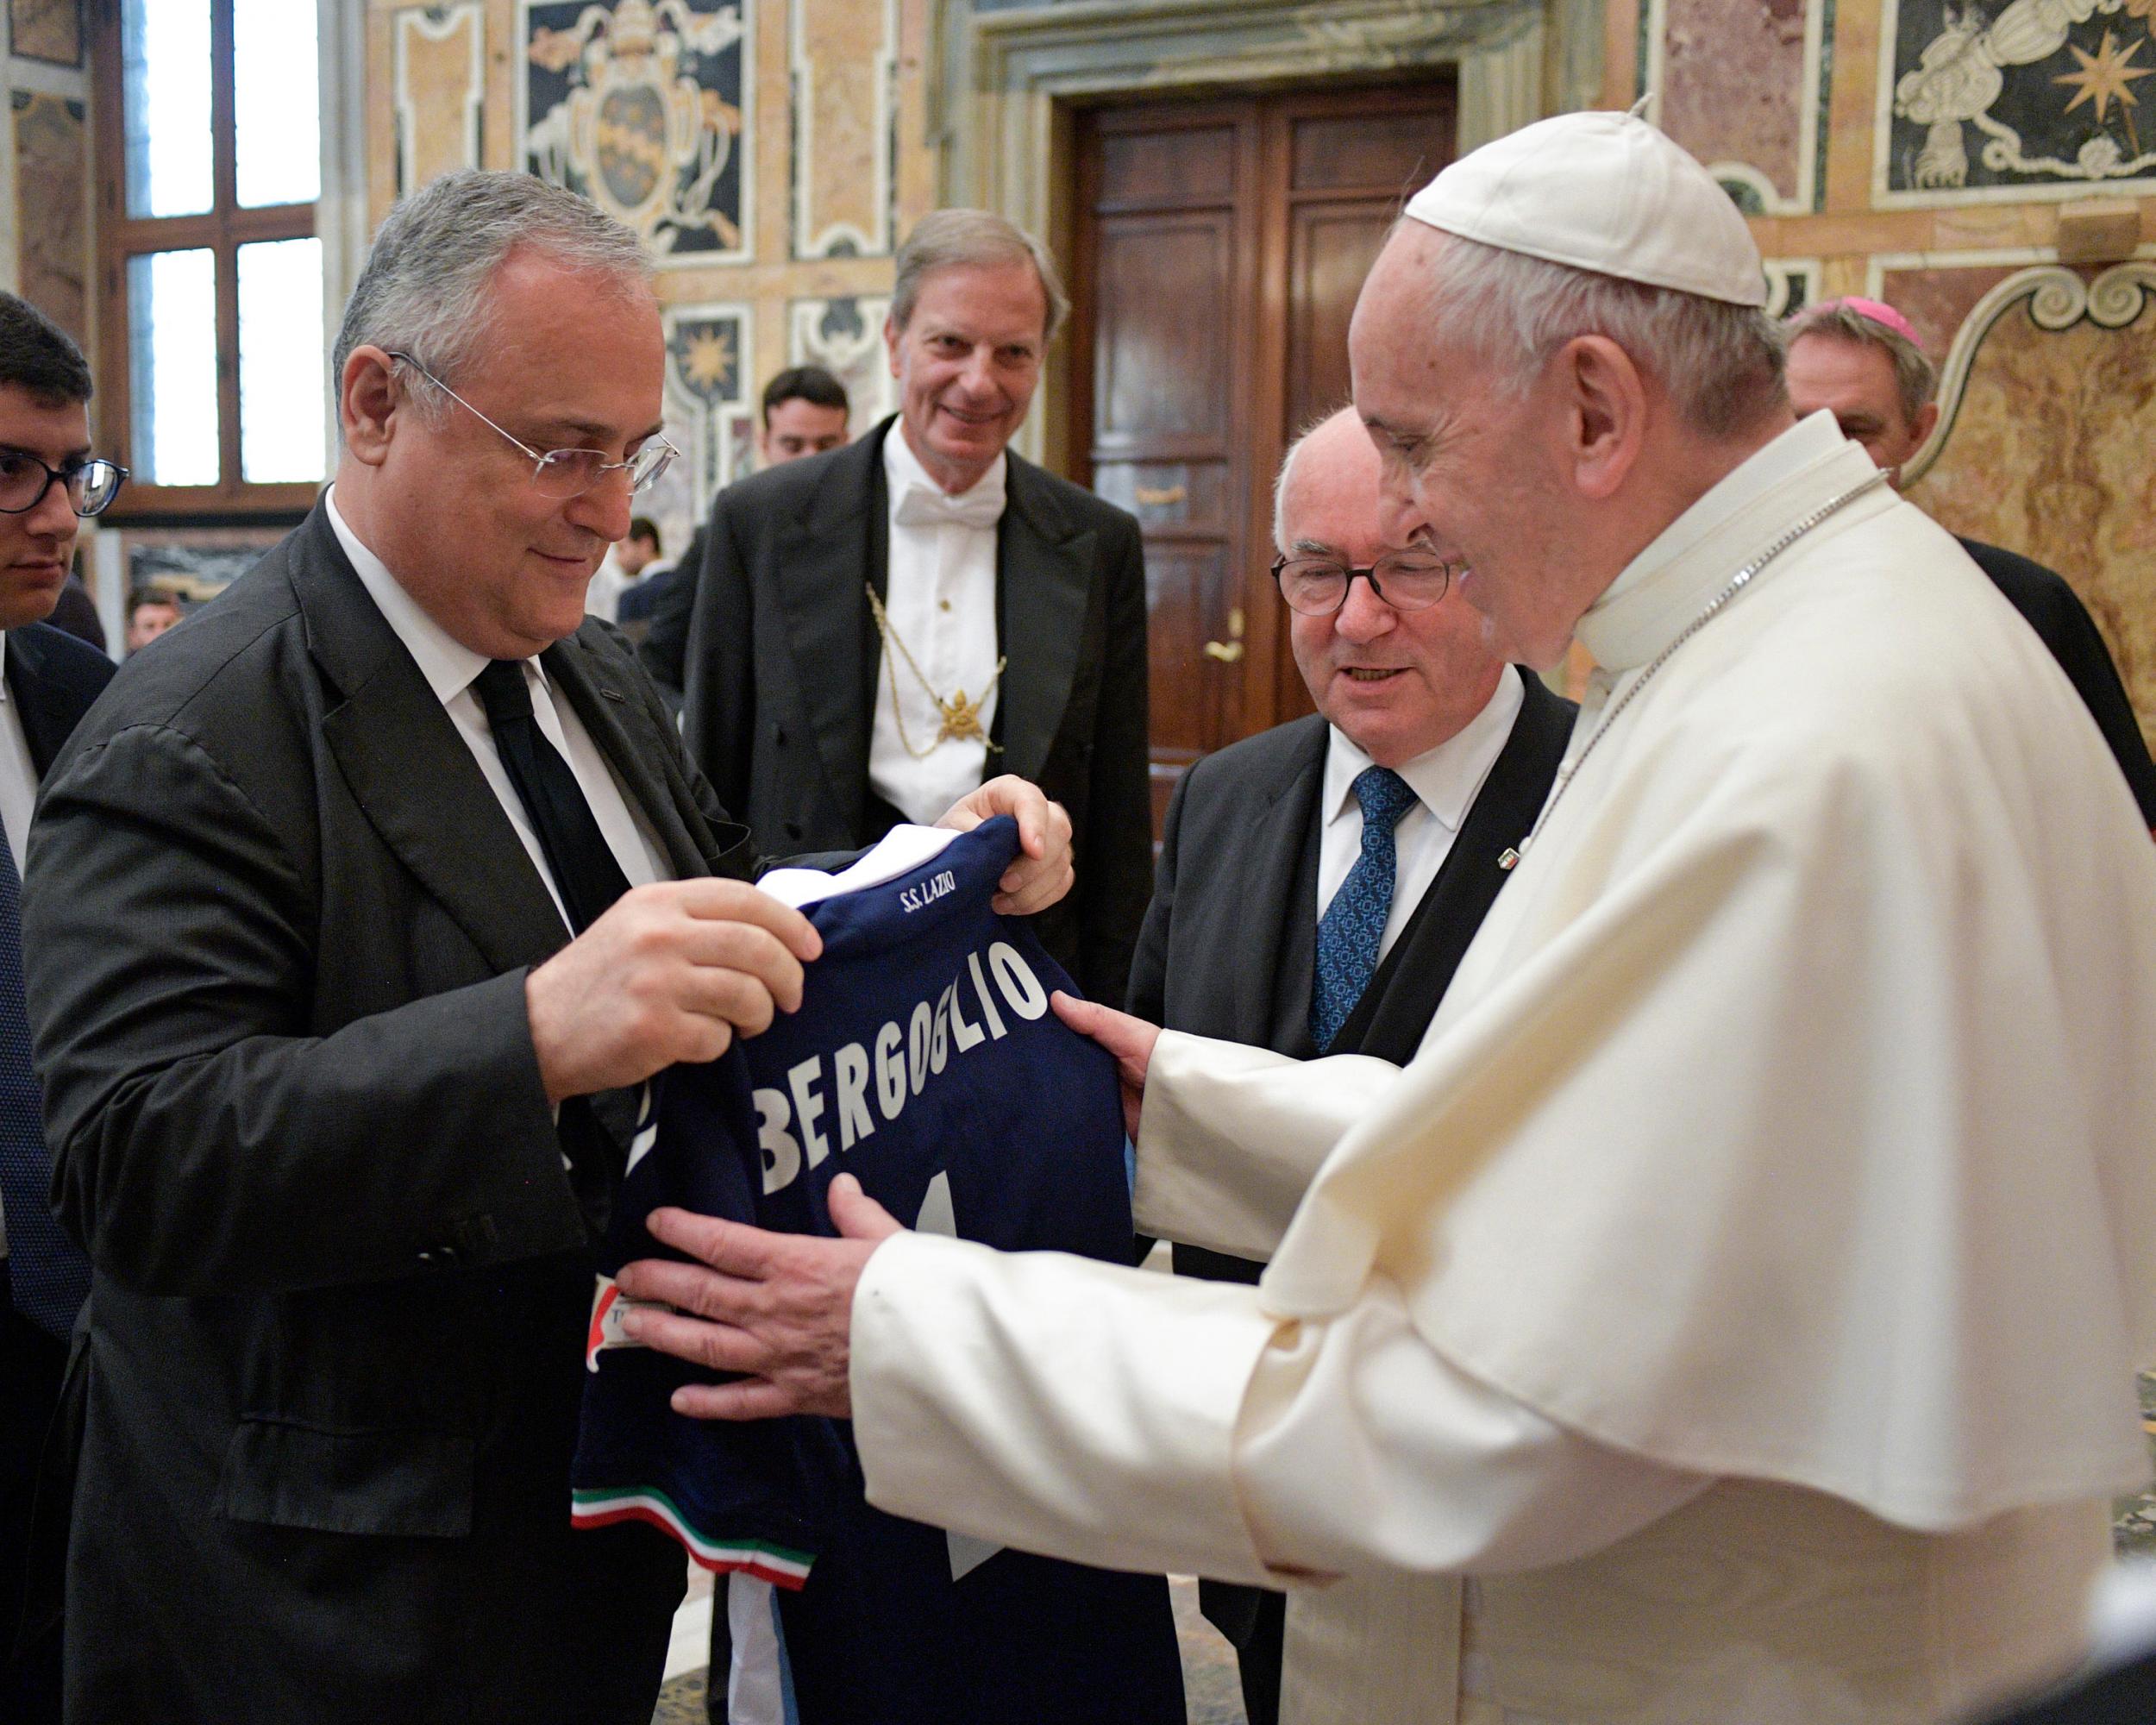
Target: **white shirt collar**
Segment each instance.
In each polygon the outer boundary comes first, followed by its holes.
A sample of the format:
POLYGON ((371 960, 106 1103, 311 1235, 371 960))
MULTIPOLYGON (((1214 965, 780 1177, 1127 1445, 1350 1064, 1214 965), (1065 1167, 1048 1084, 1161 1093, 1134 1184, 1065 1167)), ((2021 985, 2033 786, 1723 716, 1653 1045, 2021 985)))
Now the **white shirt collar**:
MULTIPOLYGON (((357 575, 392 630, 409 652, 438 700, 445 705, 468 688, 490 660, 452 637, 406 591, 380 559, 360 541, 338 511, 333 486, 325 495, 325 508, 330 525, 357 575)), ((543 672, 535 660, 527 662, 543 681, 543 672)))
MULTIPOLYGON (((888 505, 893 512, 909 487, 916 485, 943 495, 942 489, 917 457, 906 436, 903 420, 893 418, 884 437, 882 448, 888 505)), ((985 492, 1003 496, 1006 488, 1007 452, 1000 451, 975 486, 952 496, 954 501, 985 492)))
POLYGON ((1876 469, 1861 448, 1844 438, 1832 415, 1823 411, 1807 417, 1758 450, 1693 503, 1640 552, 1582 618, 1576 633, 1598 666, 1619 674, 1647 662, 1678 636, 1739 569, 1819 505, 1863 481, 1876 469))
MULTIPOLYGON (((1449 831, 1457 833, 1510 732, 1525 699, 1520 673, 1507 667, 1485 706, 1455 735, 1397 768, 1421 804, 1449 831)), ((1336 726, 1331 726, 1324 786, 1323 819, 1328 826, 1344 819, 1355 802, 1352 788, 1355 779, 1373 763, 1369 756, 1336 726)))

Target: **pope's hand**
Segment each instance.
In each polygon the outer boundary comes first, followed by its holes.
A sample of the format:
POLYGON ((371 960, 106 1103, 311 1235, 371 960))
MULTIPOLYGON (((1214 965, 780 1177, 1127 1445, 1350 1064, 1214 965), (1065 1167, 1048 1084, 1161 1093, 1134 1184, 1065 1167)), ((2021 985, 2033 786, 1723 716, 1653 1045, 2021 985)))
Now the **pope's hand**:
POLYGON ((653 884, 632 889, 561 950, 526 975, 525 993, 530 1030, 548 1101, 640 1082, 670 1064, 716 1059, 738 1034, 753 1036, 768 1026, 776 1011, 799 1008, 805 964, 821 953, 820 936, 799 912, 741 881, 706 878, 653 884))
POLYGON ((1070 819, 1062 806, 1048 800, 1037 785, 1007 774, 989 781, 953 806, 936 825, 961 831, 968 831, 997 815, 1008 814, 1017 819, 1021 851, 1003 875, 992 907, 1000 914, 1031 915, 1063 899, 1074 881, 1070 819))
POLYGON ((1058 1018, 1070 1028, 1094 1039, 1117 1059, 1126 1130, 1133 1145, 1138 1141, 1143 1097, 1152 1054, 1161 1030, 1140 1019, 1058 991, 1050 999, 1058 1018))
POLYGON ((800 1413, 850 1418, 849 1372, 851 1305, 861 1275, 877 1245, 902 1229, 849 1175, 841 1175, 830 1186, 827 1202, 841 1239, 776 1233, 675 1208, 655 1210, 646 1221, 652 1237, 701 1261, 693 1263, 645 1258, 624 1266, 616 1281, 627 1296, 674 1310, 638 1309, 624 1314, 623 1328, 636 1342, 716 1370, 744 1375, 728 1383, 683 1386, 671 1396, 674 1411, 697 1419, 753 1420, 800 1413))

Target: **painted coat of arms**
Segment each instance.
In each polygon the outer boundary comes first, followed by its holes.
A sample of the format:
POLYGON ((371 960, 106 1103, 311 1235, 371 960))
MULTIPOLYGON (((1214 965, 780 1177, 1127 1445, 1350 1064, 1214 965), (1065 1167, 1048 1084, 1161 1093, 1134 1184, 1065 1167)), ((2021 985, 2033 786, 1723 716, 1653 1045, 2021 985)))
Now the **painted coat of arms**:
POLYGON ((2156 128, 2144 114, 2139 81, 2156 74, 2156 0, 1902 0, 1884 34, 1883 49, 1893 57, 1881 94, 1892 122, 1877 189, 1891 201, 1952 201, 1965 198, 2086 195, 2091 189, 2140 190, 2156 175, 2156 128))
POLYGON ((687 0, 567 0, 567 4, 526 2, 520 34, 526 62, 522 89, 523 154, 530 171, 584 193, 640 233, 664 262, 705 264, 741 260, 748 255, 747 81, 749 46, 745 4, 700 9, 687 0))

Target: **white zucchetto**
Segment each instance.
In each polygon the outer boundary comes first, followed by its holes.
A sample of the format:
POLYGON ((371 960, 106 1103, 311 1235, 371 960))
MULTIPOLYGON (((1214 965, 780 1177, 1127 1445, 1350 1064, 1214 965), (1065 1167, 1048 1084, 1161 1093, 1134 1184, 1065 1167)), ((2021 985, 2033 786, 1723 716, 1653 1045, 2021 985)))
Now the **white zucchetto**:
POLYGON ((1736 204, 1699 162, 1644 119, 1614 112, 1584 112, 1548 118, 1482 146, 1449 166, 1408 202, 1406 216, 1445 232, 1495 248, 1618 278, 1752 308, 1765 305, 1766 288, 1760 255, 1736 204))

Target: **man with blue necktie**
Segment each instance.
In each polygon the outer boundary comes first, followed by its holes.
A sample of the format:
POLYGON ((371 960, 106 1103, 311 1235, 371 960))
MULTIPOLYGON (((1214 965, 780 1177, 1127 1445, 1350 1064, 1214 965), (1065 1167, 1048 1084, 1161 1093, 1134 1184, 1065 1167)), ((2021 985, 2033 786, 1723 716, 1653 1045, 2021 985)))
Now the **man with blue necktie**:
POLYGON ((71 1332, 88 1289, 89 1265, 78 1247, 60 1231, 48 1204, 49 1168, 24 1004, 21 933, 21 869, 39 782, 69 734, 113 674, 113 664, 93 648, 46 624, 66 580, 80 517, 99 513, 116 496, 125 472, 92 455, 88 416, 92 376, 75 343, 24 300, 0 292, 0 630, 5 630, 4 680, 0 687, 0 1263, 4 1340, 0 1345, 0 1716, 28 1725, 60 1719, 58 1635, 26 1635, 17 1658, 17 1632, 23 1625, 32 1511, 47 1428, 59 1400, 71 1332))
MULTIPOLYGON (((1403 1065, 1412 1057, 1458 962, 1507 877, 1497 859, 1532 825, 1552 781, 1576 710, 1533 676, 1504 664, 1434 555, 1388 542, 1381 528, 1379 455, 1353 410, 1342 410, 1291 446, 1275 486, 1275 569, 1296 662, 1319 712, 1206 756, 1182 776, 1169 809, 1156 885, 1133 966, 1129 1011, 1155 1024, 1300 1057, 1358 1051, 1403 1065)), ((1280 1593, 1207 1581, 1200 1589, 1205 1613, 1237 1647, 1250 1725, 1278 1719, 1284 1612, 1280 1593)), ((1178 1243, 1175 1265, 1181 1274, 1255 1283, 1263 1264, 1178 1243)))

